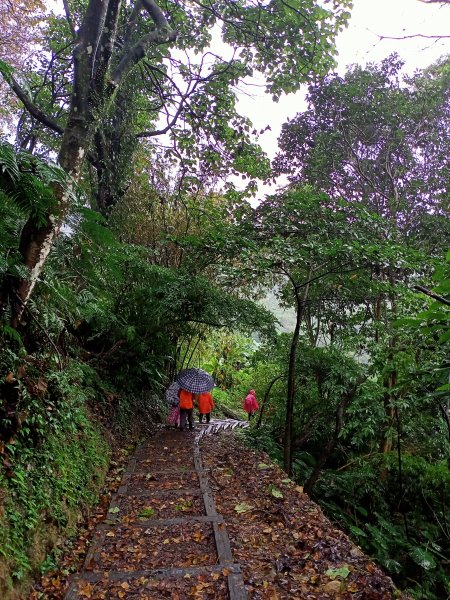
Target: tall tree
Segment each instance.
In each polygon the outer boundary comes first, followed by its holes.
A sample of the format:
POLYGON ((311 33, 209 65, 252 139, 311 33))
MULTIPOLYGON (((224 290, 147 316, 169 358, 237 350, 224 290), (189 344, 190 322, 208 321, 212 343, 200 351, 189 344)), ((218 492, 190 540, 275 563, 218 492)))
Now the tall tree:
MULTIPOLYGON (((358 205, 334 200, 309 188, 295 190, 269 198, 254 211, 250 236, 254 240, 253 255, 249 261, 258 274, 269 276, 276 285, 281 302, 294 308, 296 316, 295 325, 290 344, 287 374, 287 391, 284 436, 284 467, 290 474, 292 467, 294 409, 297 381, 296 369, 298 345, 307 307, 316 315, 324 307, 336 308, 336 304, 348 295, 349 290, 358 274, 367 274, 366 281, 370 278, 374 264, 379 260, 382 253, 372 236, 374 221, 370 214, 358 205)), ((360 289, 345 301, 345 310, 363 302, 370 291, 367 287, 363 293, 360 289)))
MULTIPOLYGON (((309 109, 284 125, 280 141, 280 152, 275 161, 278 171, 288 173, 292 182, 305 180, 336 198, 342 197, 365 206, 384 220, 376 235, 380 240, 415 251, 422 251, 429 257, 412 269, 407 262, 399 269, 380 263, 374 276, 388 287, 373 298, 371 311, 375 325, 373 334, 375 343, 386 344, 385 363, 393 365, 399 339, 392 324, 400 314, 395 289, 397 282, 429 275, 431 271, 431 258, 439 256, 450 240, 447 193, 450 176, 448 157, 450 147, 446 132, 449 126, 449 61, 445 60, 412 77, 401 77, 402 62, 395 56, 391 56, 380 64, 353 68, 342 78, 333 74, 310 88, 309 109)), ((396 388, 397 372, 394 367, 385 376, 386 434, 380 445, 385 450, 390 449, 392 428, 395 418, 391 395, 396 388)))
MULTIPOLYGON (((349 1, 339 2, 326 9, 312 0, 290 3, 281 0, 241 3, 225 0, 214 6, 197 2, 190 6, 181 1, 159 4, 153 0, 140 0, 130 3, 119 0, 88 0, 87 4, 64 2, 68 26, 73 36, 72 52, 73 72, 71 95, 66 114, 59 119, 47 114, 28 94, 16 75, 3 65, 2 72, 14 91, 34 118, 62 136, 57 159, 74 183, 81 177, 86 154, 92 151, 95 137, 101 135, 104 115, 115 115, 126 100, 127 86, 137 69, 145 69, 158 94, 153 94, 154 108, 166 115, 166 124, 157 133, 173 132, 172 138, 180 146, 191 147, 185 131, 175 129, 178 120, 187 107, 186 98, 196 97, 196 110, 191 114, 187 110, 191 130, 211 122, 221 129, 221 138, 231 153, 235 141, 233 125, 219 120, 222 115, 226 117, 230 102, 235 102, 235 94, 229 91, 241 78, 256 72, 263 72, 267 80, 267 91, 277 98, 283 93, 297 90, 301 83, 309 80, 317 73, 327 71, 333 63, 335 35, 347 22, 349 1), (213 27, 220 28, 223 42, 232 48, 231 58, 220 55, 207 47, 212 41, 213 27), (200 64, 192 64, 189 54, 175 54, 175 47, 187 52, 190 48, 204 53, 200 64), (217 86, 212 91, 213 103, 199 87, 201 83, 206 87, 217 86), (188 85, 184 93, 177 82, 187 80, 188 85), (167 63, 176 68, 176 74, 168 70, 167 63), (224 107, 221 101, 222 97, 227 100, 224 107)), ((30 279, 20 281, 14 291, 19 300, 15 305, 13 324, 17 324, 18 319, 34 287, 69 207, 67 192, 55 185, 56 207, 48 211, 44 222, 39 224, 29 219, 23 230, 20 246, 25 265, 30 269, 30 279)), ((220 157, 204 135, 205 145, 204 152, 212 152, 218 161, 220 157)), ((156 128, 152 126, 150 132, 142 131, 139 135, 154 137, 156 128)), ((237 126, 250 128, 248 123, 237 120, 237 126)))
POLYGON ((450 81, 449 60, 444 61, 412 77, 401 77, 402 62, 393 54, 379 64, 353 68, 342 78, 334 73, 309 88, 309 109, 283 125, 280 141, 280 151, 275 162, 278 171, 288 173, 291 182, 306 181, 335 197, 342 197, 362 202, 375 212, 389 219, 392 227, 385 234, 395 236, 397 232, 419 230, 422 222, 430 213, 447 216, 446 189, 450 175, 448 159, 449 143, 445 134, 449 126, 449 95, 450 81))

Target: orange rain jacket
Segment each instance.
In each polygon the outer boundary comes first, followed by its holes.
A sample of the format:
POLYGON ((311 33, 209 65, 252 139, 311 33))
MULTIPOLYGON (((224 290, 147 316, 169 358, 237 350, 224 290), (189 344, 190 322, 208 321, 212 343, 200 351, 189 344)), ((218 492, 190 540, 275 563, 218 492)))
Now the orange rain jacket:
POLYGON ((214 408, 214 404, 212 396, 210 392, 205 392, 198 395, 198 408, 200 414, 208 414, 214 408))
POLYGON ((180 409, 192 409, 193 407, 193 395, 192 393, 187 391, 180 388, 179 392, 178 390, 178 394, 180 401, 180 409))

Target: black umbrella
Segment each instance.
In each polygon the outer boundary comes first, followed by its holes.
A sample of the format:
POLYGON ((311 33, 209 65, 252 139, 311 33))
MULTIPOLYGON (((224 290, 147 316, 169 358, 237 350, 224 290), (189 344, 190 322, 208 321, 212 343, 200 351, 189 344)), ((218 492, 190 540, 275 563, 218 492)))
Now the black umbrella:
POLYGON ((193 393, 202 393, 211 390, 214 386, 214 381, 211 375, 210 375, 204 370, 197 368, 190 368, 182 371, 177 375, 176 381, 181 388, 193 393))

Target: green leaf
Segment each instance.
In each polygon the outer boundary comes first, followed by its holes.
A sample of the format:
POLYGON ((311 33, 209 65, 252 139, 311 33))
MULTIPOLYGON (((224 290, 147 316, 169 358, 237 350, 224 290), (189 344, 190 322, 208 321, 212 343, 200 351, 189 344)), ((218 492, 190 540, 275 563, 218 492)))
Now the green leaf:
POLYGON ((351 533, 358 538, 361 537, 367 537, 367 535, 363 530, 356 526, 352 525, 349 528, 351 533))
POLYGON ((145 507, 138 513, 138 517, 144 519, 153 517, 156 513, 155 509, 154 509, 151 507, 145 507))
POLYGON ((283 493, 275 487, 271 485, 270 489, 270 493, 276 498, 284 498, 283 493))
POLYGON ((235 511, 240 514, 248 512, 252 510, 253 510, 254 507, 245 502, 244 502, 237 504, 234 508, 235 511))
POLYGON ((448 383, 437 388, 436 391, 445 391, 450 390, 450 384, 448 383))
POLYGON ((346 566, 343 566, 343 567, 335 569, 328 569, 325 574, 331 578, 332 579, 338 578, 338 577, 342 579, 346 579, 350 573, 350 569, 346 566))
POLYGON ((411 548, 409 552, 409 556, 421 567, 426 570, 434 569, 436 566, 436 562, 434 556, 429 552, 422 548, 419 547, 415 548, 411 548))
POLYGON ((120 512, 120 508, 118 507, 113 507, 108 510, 108 513, 115 514, 119 513, 120 512))

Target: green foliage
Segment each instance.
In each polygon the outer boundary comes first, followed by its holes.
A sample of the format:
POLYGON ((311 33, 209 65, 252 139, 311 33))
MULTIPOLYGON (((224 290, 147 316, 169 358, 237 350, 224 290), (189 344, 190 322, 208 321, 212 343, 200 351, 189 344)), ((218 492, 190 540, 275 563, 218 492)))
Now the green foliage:
POLYGON ((265 452, 276 462, 281 466, 283 463, 283 451, 282 447, 274 438, 272 429, 268 426, 264 426, 260 428, 249 427, 239 432, 249 447, 265 452))
POLYGON ((370 64, 365 67, 354 66, 342 78, 336 74, 330 75, 310 87, 309 108, 284 125, 276 164, 278 169, 287 173, 292 181, 307 182, 334 196, 356 199, 378 214, 391 217, 384 230, 394 242, 399 232, 409 229, 414 241, 422 240, 427 246, 432 238, 438 242, 434 247, 441 248, 442 238, 441 224, 448 230, 448 226, 437 216, 442 208, 445 214, 448 167, 441 168, 443 156, 448 155, 448 139, 444 132, 448 130, 448 77, 442 65, 410 78, 401 76, 402 62, 395 54, 376 64, 370 64), (428 230, 425 237, 420 227, 431 220, 435 221, 435 231, 428 230), (408 214, 408 222, 402 221, 401 214, 408 214))
POLYGON ((23 217, 32 219, 38 227, 45 222, 45 215, 54 212, 56 208, 56 202, 52 185, 59 185, 66 189, 68 201, 74 201, 75 197, 72 187, 69 183, 69 179, 65 171, 58 166, 42 160, 26 152, 17 153, 12 145, 2 142, 0 146, 0 190, 3 195, 2 201, 6 203, 7 199, 19 210, 23 217))
POLYGON ((319 482, 316 492, 321 504, 341 526, 345 527, 367 553, 375 558, 399 583, 412 597, 434 599, 444 597, 447 589, 446 568, 449 559, 450 545, 445 528, 446 516, 446 504, 450 495, 450 475, 445 461, 431 464, 419 457, 403 454, 402 465, 403 487, 402 498, 398 498, 398 464, 395 456, 390 454, 356 460, 344 471, 326 471, 319 482))
POLYGON ((431 299, 428 308, 420 312, 414 317, 406 318, 398 321, 398 325, 408 325, 420 331, 426 338, 439 344, 447 345, 450 341, 449 323, 450 311, 450 250, 446 253, 445 260, 437 261, 433 277, 434 284, 432 292, 441 299, 431 299))
POLYGON ((89 418, 86 403, 89 399, 83 386, 82 371, 73 363, 63 372, 45 372, 48 383, 44 383, 42 366, 26 363, 21 367, 25 377, 17 383, 20 393, 22 422, 18 435, 4 446, 5 459, 0 473, 0 483, 4 496, 4 510, 1 517, 0 550, 2 561, 10 573, 9 585, 40 567, 39 562, 45 558, 40 547, 42 543, 50 547, 55 544, 57 537, 52 531, 64 531, 69 534, 76 524, 81 508, 94 505, 108 463, 109 449, 98 426, 89 418))

